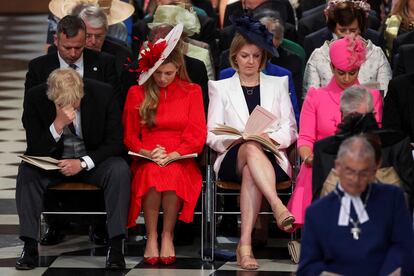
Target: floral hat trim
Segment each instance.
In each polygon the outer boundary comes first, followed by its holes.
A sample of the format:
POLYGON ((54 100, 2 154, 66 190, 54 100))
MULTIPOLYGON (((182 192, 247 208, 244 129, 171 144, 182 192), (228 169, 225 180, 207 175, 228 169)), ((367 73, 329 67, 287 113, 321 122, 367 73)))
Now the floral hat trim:
POLYGON ((334 10, 337 5, 343 3, 348 3, 346 2, 352 3, 354 8, 362 9, 365 13, 365 14, 367 18, 370 11, 371 10, 370 5, 366 0, 332 0, 328 2, 324 12, 326 16, 330 11, 334 10))
POLYGON ((148 72, 150 68, 152 68, 158 60, 160 60, 161 56, 167 45, 166 41, 163 39, 158 41, 155 43, 150 43, 149 41, 147 47, 140 52, 141 56, 141 57, 138 61, 138 68, 137 72, 141 73, 144 72, 148 72))

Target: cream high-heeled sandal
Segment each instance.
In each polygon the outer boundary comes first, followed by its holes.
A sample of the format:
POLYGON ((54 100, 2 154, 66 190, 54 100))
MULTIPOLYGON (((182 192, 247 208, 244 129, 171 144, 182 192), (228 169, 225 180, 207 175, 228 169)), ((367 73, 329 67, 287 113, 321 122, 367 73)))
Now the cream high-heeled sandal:
POLYGON ((237 265, 241 266, 242 269, 249 270, 255 270, 259 268, 259 266, 256 260, 253 255, 252 251, 252 247, 249 245, 244 245, 242 246, 238 245, 236 252, 237 260, 237 265), (242 258, 248 256, 250 259, 250 261, 248 261, 242 262, 242 258))
POLYGON ((286 232, 292 232, 294 228, 293 227, 293 223, 295 222, 295 218, 288 210, 283 204, 281 204, 273 210, 273 213, 276 220, 277 226, 282 230, 286 232))

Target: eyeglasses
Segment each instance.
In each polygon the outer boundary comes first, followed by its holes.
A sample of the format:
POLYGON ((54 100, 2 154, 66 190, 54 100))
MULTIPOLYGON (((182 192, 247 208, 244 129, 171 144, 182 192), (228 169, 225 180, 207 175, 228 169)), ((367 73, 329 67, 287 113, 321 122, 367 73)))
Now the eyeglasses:
POLYGON ((100 41, 104 40, 105 36, 104 34, 93 34, 87 33, 86 35, 86 39, 89 40, 93 38, 94 36, 95 40, 100 41))
POLYGON ((347 168, 344 169, 344 176, 349 179, 359 178, 363 179, 367 179, 374 175, 375 175, 375 168, 362 170, 358 171, 352 169, 347 167, 347 168))

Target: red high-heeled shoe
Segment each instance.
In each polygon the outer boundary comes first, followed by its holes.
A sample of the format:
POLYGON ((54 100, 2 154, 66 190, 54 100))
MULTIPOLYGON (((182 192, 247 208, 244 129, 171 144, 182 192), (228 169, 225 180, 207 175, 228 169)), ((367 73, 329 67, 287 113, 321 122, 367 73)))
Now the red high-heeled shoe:
POLYGON ((161 264, 165 265, 169 265, 172 264, 176 262, 176 256, 169 256, 167 257, 162 257, 158 258, 161 260, 159 260, 161 264))
POLYGON ((160 257, 156 256, 154 257, 144 257, 144 263, 151 265, 155 265, 159 263, 160 261, 160 257))

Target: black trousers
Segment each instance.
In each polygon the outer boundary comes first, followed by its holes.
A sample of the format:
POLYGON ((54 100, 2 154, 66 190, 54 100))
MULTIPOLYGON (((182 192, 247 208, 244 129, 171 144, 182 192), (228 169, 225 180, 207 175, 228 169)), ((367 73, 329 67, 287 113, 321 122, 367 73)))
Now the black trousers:
POLYGON ((40 215, 43 209, 43 197, 48 187, 54 185, 64 182, 83 182, 93 184, 98 186, 103 190, 107 215, 107 223, 109 238, 126 234, 127 217, 129 205, 131 172, 128 165, 121 157, 111 157, 95 166, 91 171, 81 171, 77 176, 66 177, 57 171, 47 171, 23 162, 20 164, 17 177, 16 192, 16 200, 17 208, 20 224, 20 236, 37 239, 38 235, 40 215))

